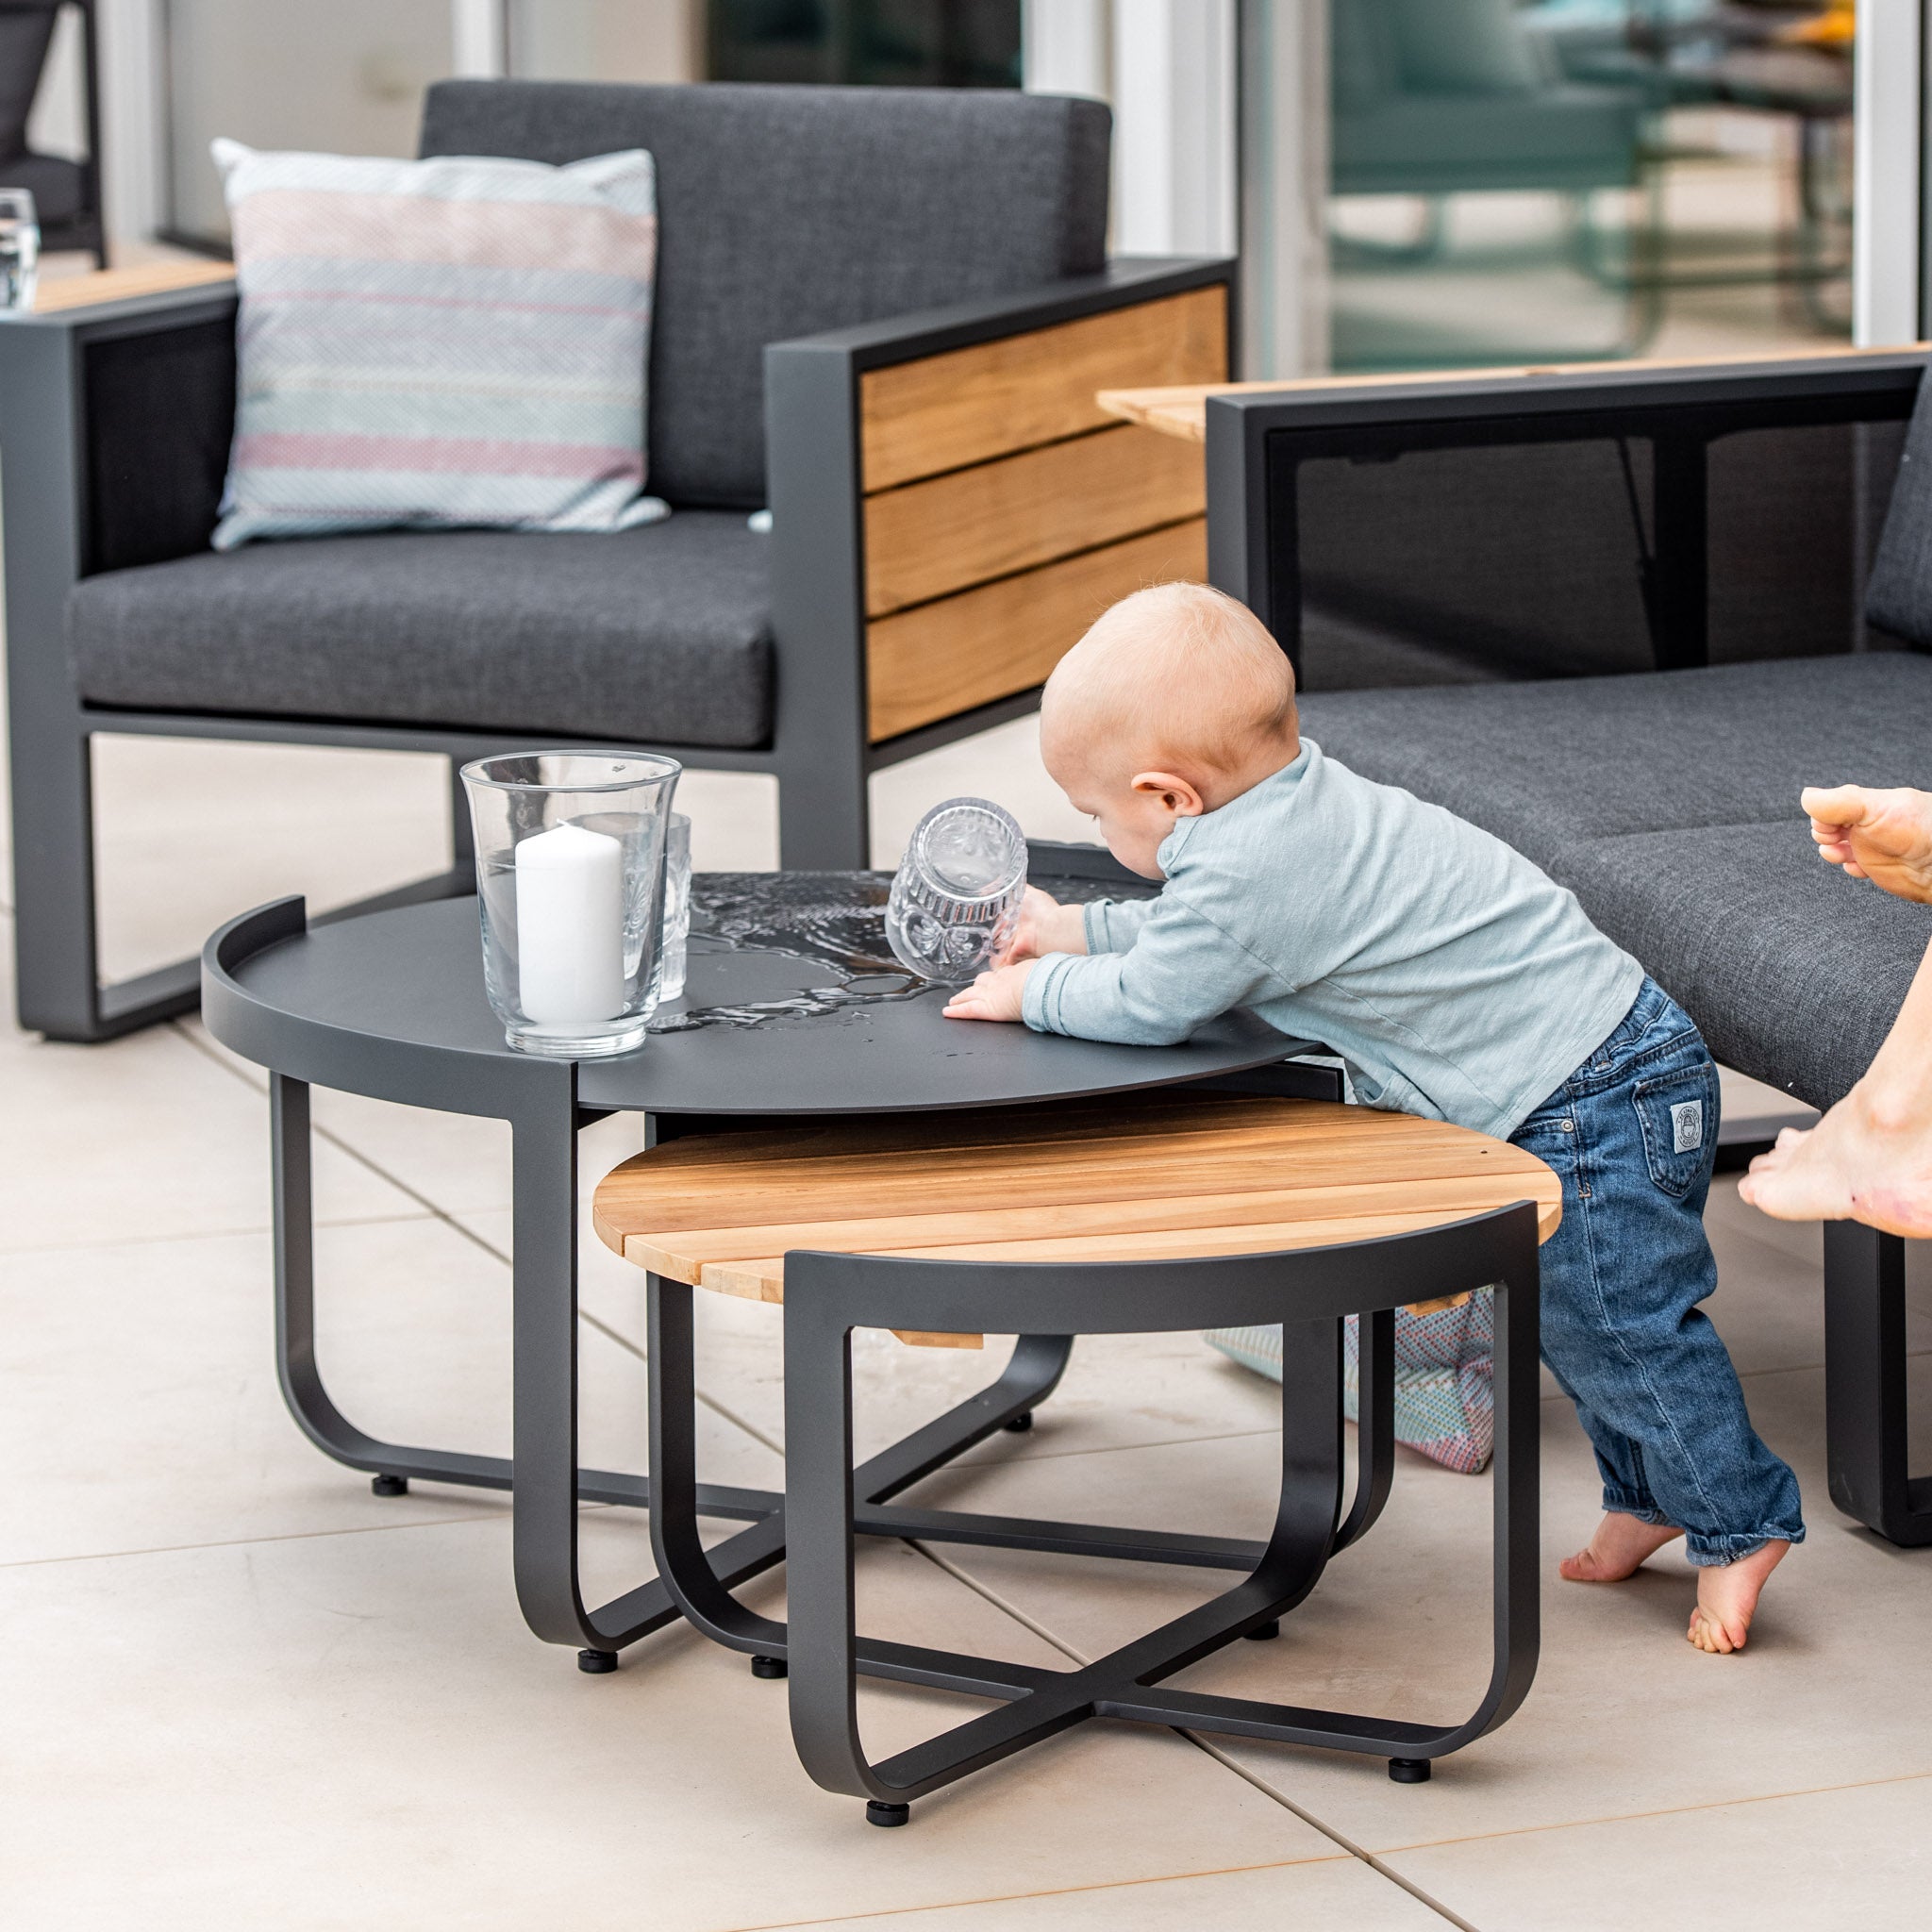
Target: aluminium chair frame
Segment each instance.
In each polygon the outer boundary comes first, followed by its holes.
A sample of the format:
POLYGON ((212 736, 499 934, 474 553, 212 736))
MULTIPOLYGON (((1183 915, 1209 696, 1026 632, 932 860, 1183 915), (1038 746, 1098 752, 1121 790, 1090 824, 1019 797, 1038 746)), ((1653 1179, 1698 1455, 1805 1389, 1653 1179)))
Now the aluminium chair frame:
POLYGON ((1538 1657, 1538 1230, 1535 1206, 1521 1204, 1443 1227, 1380 1240, 1258 1256, 1089 1265, 1003 1265, 804 1252, 787 1256, 785 1309, 787 1624, 758 1615, 736 1599, 697 1536, 691 1288, 653 1274, 650 1283, 652 1534, 661 1584, 707 1636, 751 1656, 761 1675, 789 1674, 792 1733, 807 1772, 826 1790, 867 1800, 871 1823, 903 1824, 911 1801, 1091 1719, 1105 1718, 1384 1757, 1398 1782, 1423 1782, 1432 1763, 1503 1724, 1527 1694, 1538 1657), (858 1637, 855 1618, 854 1533, 880 1533, 884 1514, 913 1538, 1075 1555, 1130 1556, 1133 1532, 876 1505, 872 1465, 854 1473, 850 1336, 856 1326, 1023 1331, 1052 1324, 1062 1333, 1023 1334, 1005 1376, 981 1396, 987 1431, 1028 1415, 1032 1399, 1008 1390, 1036 1357, 1062 1361, 1075 1333, 1128 1333, 1283 1322, 1281 1501, 1265 1545, 1147 1537, 1153 1559, 1243 1570, 1235 1587, 1090 1664, 1059 1671, 858 1637), (1358 1539, 1381 1512, 1392 1476, 1393 1308, 1408 1302, 1491 1286, 1496 1288, 1492 1670, 1485 1693, 1465 1722, 1437 1725, 1158 1687, 1167 1678, 1242 1637, 1270 1637, 1316 1585, 1330 1556, 1358 1539), (1000 1707, 879 1764, 859 1738, 855 1692, 859 1673, 998 1701, 1000 1707), (1359 1470, 1351 1505, 1343 1514, 1342 1320, 1363 1314, 1359 1470))
POLYGON ((0 484, 7 508, 4 530, 19 1012, 22 1026, 63 1041, 101 1041, 194 1008, 199 961, 187 959, 125 983, 102 986, 98 967, 91 743, 96 734, 275 742, 439 754, 451 765, 451 869, 332 916, 471 891, 471 845, 458 767, 475 758, 536 749, 602 746, 665 753, 700 769, 774 773, 779 780, 782 864, 796 869, 849 869, 869 864, 868 781, 874 773, 1035 708, 1038 685, 878 742, 869 740, 859 391, 865 373, 1212 286, 1231 290, 1235 263, 1221 259, 1118 258, 1098 274, 767 346, 765 358, 775 708, 770 743, 745 750, 321 718, 139 709, 86 703, 79 695, 65 644, 67 594, 88 574, 191 554, 206 543, 208 527, 192 506, 132 558, 107 554, 115 483, 96 459, 103 425, 88 360, 96 348, 197 327, 232 328, 237 302, 231 289, 201 288, 18 318, 0 324, 0 484))
MULTIPOLYGON (((1297 662, 1303 621, 1296 481, 1303 461, 1335 456, 1383 461, 1412 450, 1532 444, 1590 437, 1651 440, 1656 453, 1642 592, 1657 672, 1707 664, 1710 577, 1707 481, 1709 446, 1726 435, 1762 428, 1901 423, 1912 416, 1929 359, 1923 345, 1742 362, 1706 361, 1616 369, 1526 370, 1474 378, 1401 378, 1339 390, 1210 395, 1206 408, 1209 580, 1254 608, 1297 662)), ((1932 1477, 1911 1477, 1907 1396, 1904 1239, 1852 1223, 1828 1223, 1824 1232, 1827 1482, 1835 1505, 1895 1545, 1932 1546, 1932 1477)))

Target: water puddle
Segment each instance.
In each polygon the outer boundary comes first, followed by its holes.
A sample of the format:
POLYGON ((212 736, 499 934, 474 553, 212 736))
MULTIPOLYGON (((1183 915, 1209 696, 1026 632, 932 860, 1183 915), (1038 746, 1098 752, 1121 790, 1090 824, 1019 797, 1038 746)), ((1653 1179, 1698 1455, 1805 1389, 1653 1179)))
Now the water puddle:
MULTIPOLYGON (((891 875, 875 873, 843 874, 708 874, 693 877, 688 983, 694 993, 708 975, 704 962, 720 955, 763 957, 810 969, 805 976, 814 982, 764 998, 687 1008, 678 1003, 653 1017, 652 1033, 673 1033, 714 1025, 752 1027, 775 1020, 801 1019, 857 1008, 903 1002, 948 990, 908 972, 892 956, 883 924, 891 875)), ((1042 877, 1038 883, 1067 904, 1132 892, 1099 881, 1042 877)))

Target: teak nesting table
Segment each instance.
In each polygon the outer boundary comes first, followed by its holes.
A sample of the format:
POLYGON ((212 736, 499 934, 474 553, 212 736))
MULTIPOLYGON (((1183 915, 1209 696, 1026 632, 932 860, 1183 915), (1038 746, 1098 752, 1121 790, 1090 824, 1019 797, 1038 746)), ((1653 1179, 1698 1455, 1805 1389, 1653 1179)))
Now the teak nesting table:
MULTIPOLYGON (((1089 1716, 1111 1716, 1376 1753, 1407 1777, 1506 1718, 1526 1690, 1535 1663, 1535 1254, 1543 1185, 1512 1150, 1429 1124, 1334 1108, 1280 1110, 1282 1097, 1340 1100, 1337 1073, 1283 1058, 1317 1050, 1236 1013, 1174 1048, 1129 1048, 943 1020, 941 991, 658 1035, 633 1055, 573 1064, 511 1053, 484 996, 475 899, 455 897, 310 924, 299 898, 231 921, 205 950, 203 1012, 216 1039, 271 1072, 278 1372, 291 1412, 316 1446, 396 1494, 413 1478, 514 1491, 514 1585, 528 1626, 601 1672, 628 1645, 684 1616, 791 1683, 795 1727, 812 1775, 898 1823, 909 1798, 1089 1716), (1379 1511, 1392 1472, 1392 1307, 1497 1282, 1496 1673, 1468 1724, 1424 1726, 1157 1690, 1158 1680, 1238 1636, 1265 1634, 1379 1511), (308 1094, 315 1084, 416 1106, 505 1119, 513 1140, 513 1457, 491 1457, 375 1440, 335 1407, 315 1357, 308 1094), (1274 1322, 1298 1324, 1285 1351, 1283 1511, 1269 1542, 924 1509, 892 1499, 1001 1428, 1024 1428, 1058 1382, 1076 1335, 1274 1322), (1056 1674, 858 1639, 852 1631, 850 1539, 856 1532, 1241 1571, 1236 1591, 1083 1673, 1056 1674), (651 1269, 651 1475, 580 1468, 577 1459, 577 1130, 619 1109, 648 1116, 653 1150, 608 1180, 599 1224, 651 1269), (702 1484, 695 1477, 691 1279, 764 1296, 786 1291, 788 1494, 702 1484), (891 1327, 925 1341, 1018 1335, 1007 1365, 980 1392, 851 1470, 846 1352, 851 1326, 891 1327), (1003 1701, 908 1764, 866 1766, 850 1723, 854 1670, 1003 1701), (660 1574, 593 1608, 579 1585, 576 1518, 585 1501, 648 1507, 660 1574), (1360 1472, 1341 1512, 1341 1324, 1363 1310, 1360 1472), (742 1608, 731 1590, 783 1560, 796 1635, 742 1608), (748 1525, 706 1552, 696 1527, 707 1517, 748 1525), (973 1189, 997 1171, 1001 1221, 973 1189), (1161 1144, 1123 1152, 1121 1121, 1161 1144), (1268 1166, 1289 1148, 1296 1178, 1268 1166)), ((881 907, 879 874, 697 880, 686 1006, 747 1011, 822 986, 829 969, 781 946, 709 931, 707 905, 751 905, 762 891, 881 907)), ((1056 878, 1035 857, 1040 880, 1063 899, 1095 895, 1093 878, 1056 878)))
POLYGON ((1528 1688, 1536 1653, 1537 1248, 1561 1214, 1557 1176, 1523 1150, 1451 1125, 1317 1100, 1184 1091, 1085 1103, 689 1136, 632 1158, 599 1184, 592 1214, 601 1239, 651 1274, 653 1537, 661 1577, 694 1624, 770 1675, 790 1674, 793 1739, 822 1786, 865 1799, 874 1824, 905 1824, 912 1800, 1084 1720, 1107 1717, 1382 1755, 1404 1782, 1507 1718, 1528 1688), (894 1507, 852 1465, 850 1330, 891 1325, 908 1341, 978 1345, 978 1327, 1023 1334, 1005 1376, 980 1397, 983 1429, 1024 1427, 1076 1334, 1284 1323, 1281 1506, 1268 1544, 894 1507), (1465 1724, 1431 1725, 1158 1689, 1163 1679, 1241 1637, 1272 1637, 1340 1550, 1375 1521, 1391 1477, 1393 1307, 1493 1285, 1497 1292, 1494 1667, 1487 1694, 1465 1724), (968 1543, 1238 1568, 1246 1578, 1223 1595, 1087 1666, 1057 1672, 861 1639, 856 1629, 852 1538, 860 1529, 968 1543), (746 1610, 715 1573, 733 1546, 707 1553, 698 1541, 693 1433, 691 1288, 785 1302, 788 1624, 746 1610), (858 1672, 1001 1700, 1001 1707, 877 1766, 865 1757, 853 1699, 858 1672), (1360 1467, 1345 1521, 1341 1399, 1343 1318, 1359 1310, 1364 1321, 1360 1467))

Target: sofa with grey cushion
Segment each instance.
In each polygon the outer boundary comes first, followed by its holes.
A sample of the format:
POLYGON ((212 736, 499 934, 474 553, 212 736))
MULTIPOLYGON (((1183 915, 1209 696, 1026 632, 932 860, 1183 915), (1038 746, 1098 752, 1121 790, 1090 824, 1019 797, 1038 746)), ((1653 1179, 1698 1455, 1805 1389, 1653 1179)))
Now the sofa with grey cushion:
MULTIPOLYGON (((1540 863, 1688 1009, 1723 1062, 1824 1108, 1840 1099, 1871 1063, 1932 940, 1932 911, 1846 877, 1818 859, 1797 799, 1806 784, 1932 787, 1932 414, 1923 348, 1746 364, 1531 372, 1217 399, 1208 405, 1210 550, 1215 582, 1249 602, 1317 677, 1304 698, 1304 728, 1332 756, 1480 824, 1540 863)), ((1833 1500, 1895 1542, 1932 1543, 1932 1481, 1907 1475, 1904 1242, 1842 1222, 1825 1230, 1826 1408, 1833 1500)))
MULTIPOLYGON (((95 971, 89 742, 101 732, 286 741, 444 753, 451 762, 509 749, 596 744, 665 750, 693 765, 776 774, 784 862, 826 868, 868 864, 867 780, 872 771, 1022 709, 1078 625, 1063 599, 1020 595, 1071 553, 1131 589, 1150 525, 1200 516, 1199 477, 1137 493, 1113 526, 1000 527, 1041 464, 1079 458, 1078 437, 1102 436, 1114 472, 1167 459, 1149 433, 1112 425, 1091 401, 1103 384, 1221 377, 1226 373, 1228 262, 1106 258, 1109 117, 1099 102, 999 92, 450 81, 428 91, 421 151, 563 161, 641 145, 656 157, 660 244, 648 380, 648 488, 675 506, 667 522, 614 535, 414 530, 208 548, 233 424, 235 296, 221 286, 29 317, 0 326, 0 436, 15 811, 20 1019, 59 1040, 104 1039, 193 1003, 192 963, 106 989, 95 971), (871 580, 868 530, 883 495, 904 529, 923 526, 915 492, 964 489, 988 496, 973 551, 884 589, 871 580), (997 578, 1019 615, 992 625, 962 602, 997 578), (882 376, 937 358, 934 379, 878 390, 882 376), (1069 329, 1083 347, 1071 378, 1055 349, 1069 329), (976 409, 974 383, 1025 406, 976 409)), ((422 891, 471 890, 459 795, 454 868, 422 891)))

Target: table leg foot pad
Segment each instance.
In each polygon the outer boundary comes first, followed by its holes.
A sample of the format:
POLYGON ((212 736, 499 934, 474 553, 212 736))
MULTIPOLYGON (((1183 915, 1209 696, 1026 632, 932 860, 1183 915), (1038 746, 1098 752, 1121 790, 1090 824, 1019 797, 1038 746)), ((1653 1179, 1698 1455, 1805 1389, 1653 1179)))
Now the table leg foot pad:
POLYGON ((755 1677, 762 1679, 785 1679, 788 1674, 788 1665, 785 1658, 770 1656, 758 1655, 751 1658, 751 1669, 755 1677))
POLYGON ((1391 1758, 1388 1761, 1388 1774, 1392 1781, 1408 1784, 1418 1784, 1429 1781, 1432 1774, 1431 1762, 1425 1759, 1391 1758))
POLYGON ((867 1802, 866 1816, 868 1824, 883 1827, 902 1826, 909 1822, 909 1805, 903 1803, 893 1803, 873 1800, 867 1802))
POLYGON ((584 1674, 598 1674, 613 1673, 619 1668, 618 1655, 614 1652, 584 1648, 577 1653, 577 1667, 584 1674))

